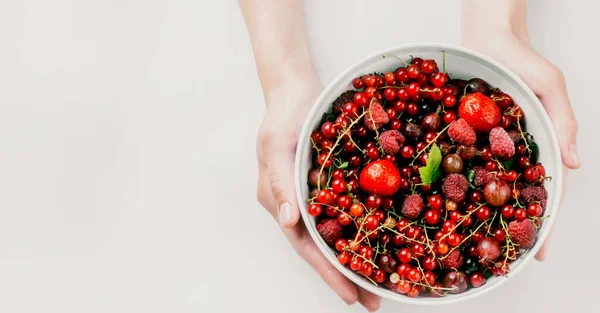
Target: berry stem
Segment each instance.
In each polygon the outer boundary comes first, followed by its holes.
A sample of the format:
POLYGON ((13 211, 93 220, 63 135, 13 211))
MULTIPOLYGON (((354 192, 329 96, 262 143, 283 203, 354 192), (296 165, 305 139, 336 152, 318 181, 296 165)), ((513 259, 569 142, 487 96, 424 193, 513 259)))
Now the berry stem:
POLYGON ((389 54, 384 54, 382 57, 382 58, 391 57, 395 58, 402 62, 407 68, 409 65, 411 64, 409 64, 399 57, 395 55, 389 54))
POLYGON ((413 159, 409 165, 412 166, 414 163, 424 151, 428 150, 428 149, 432 144, 436 143, 438 138, 450 127, 450 124, 449 124, 441 130, 431 142, 426 145, 423 149, 419 151, 415 157, 413 157, 413 159))

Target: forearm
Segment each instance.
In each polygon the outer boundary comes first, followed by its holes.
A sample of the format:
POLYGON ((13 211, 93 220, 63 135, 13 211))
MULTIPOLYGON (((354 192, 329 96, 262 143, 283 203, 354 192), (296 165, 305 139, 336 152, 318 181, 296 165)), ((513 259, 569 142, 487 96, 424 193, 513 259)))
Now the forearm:
POLYGON ((297 77, 316 77, 307 43, 304 17, 303 0, 288 0, 284 1, 276 0, 238 0, 240 6, 245 19, 252 44, 259 77, 266 97, 271 92, 297 77))
POLYGON ((470 40, 492 35, 498 32, 510 32, 516 35, 522 40, 528 42, 527 27, 527 0, 495 0, 491 1, 473 0, 462 0, 462 31, 463 41, 470 40))

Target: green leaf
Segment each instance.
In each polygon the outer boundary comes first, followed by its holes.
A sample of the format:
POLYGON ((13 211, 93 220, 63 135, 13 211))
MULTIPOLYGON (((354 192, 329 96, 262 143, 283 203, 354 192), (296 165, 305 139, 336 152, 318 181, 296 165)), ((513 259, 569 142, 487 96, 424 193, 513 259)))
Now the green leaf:
POLYGON ((510 159, 502 162, 503 164, 503 166, 506 171, 510 170, 514 168, 515 160, 514 156, 513 158, 510 159))
POLYGON ((346 169, 348 167, 349 163, 348 162, 344 162, 337 168, 342 169, 346 169))
POLYGON ((442 160, 442 155, 440 150, 438 146, 434 144, 430 149, 429 152, 428 158, 426 162, 426 166, 420 168, 419 171, 421 180, 424 185, 428 186, 437 181, 441 177, 440 167, 442 160))
POLYGON ((532 152, 531 155, 531 160, 532 164, 537 164, 539 156, 539 147, 536 142, 532 140, 529 144, 529 146, 532 152))
POLYGON ((468 177, 468 181, 471 185, 473 181, 475 176, 474 170, 469 170, 468 172, 467 179, 468 177))

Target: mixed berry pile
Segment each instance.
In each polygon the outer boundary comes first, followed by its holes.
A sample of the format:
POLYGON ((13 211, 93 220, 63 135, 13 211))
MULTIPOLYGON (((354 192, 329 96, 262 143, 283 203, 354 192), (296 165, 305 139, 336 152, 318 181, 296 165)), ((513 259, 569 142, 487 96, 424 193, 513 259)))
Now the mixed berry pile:
POLYGON ((533 138, 525 129, 523 112, 510 96, 479 78, 467 80, 453 79, 431 59, 414 58, 394 72, 369 74, 352 80, 353 89, 345 92, 333 103, 331 112, 325 113, 318 129, 311 134, 314 161, 308 177, 311 192, 308 201, 308 213, 317 218, 317 229, 324 241, 337 251, 339 262, 372 282, 409 297, 428 296, 438 297, 483 286, 488 278, 507 274, 513 261, 533 246, 546 209, 547 195, 544 183, 548 178, 543 165, 538 163, 538 147, 533 138))

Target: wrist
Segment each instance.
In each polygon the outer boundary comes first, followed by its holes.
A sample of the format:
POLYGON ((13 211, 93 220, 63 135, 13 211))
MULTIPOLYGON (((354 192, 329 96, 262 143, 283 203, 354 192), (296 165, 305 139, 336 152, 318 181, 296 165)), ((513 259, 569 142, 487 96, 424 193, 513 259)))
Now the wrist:
POLYGON ((265 100, 268 107, 275 105, 280 102, 280 99, 291 92, 303 92, 314 93, 315 91, 320 92, 323 87, 322 83, 311 62, 309 62, 303 66, 296 66, 292 64, 288 64, 276 67, 277 70, 268 75, 262 76, 261 74, 261 83, 265 100))
POLYGON ((500 0, 496 1, 462 0, 462 30, 461 39, 464 44, 476 43, 482 41, 494 40, 495 36, 514 36, 526 42, 529 42, 527 30, 526 11, 526 0, 500 0))

